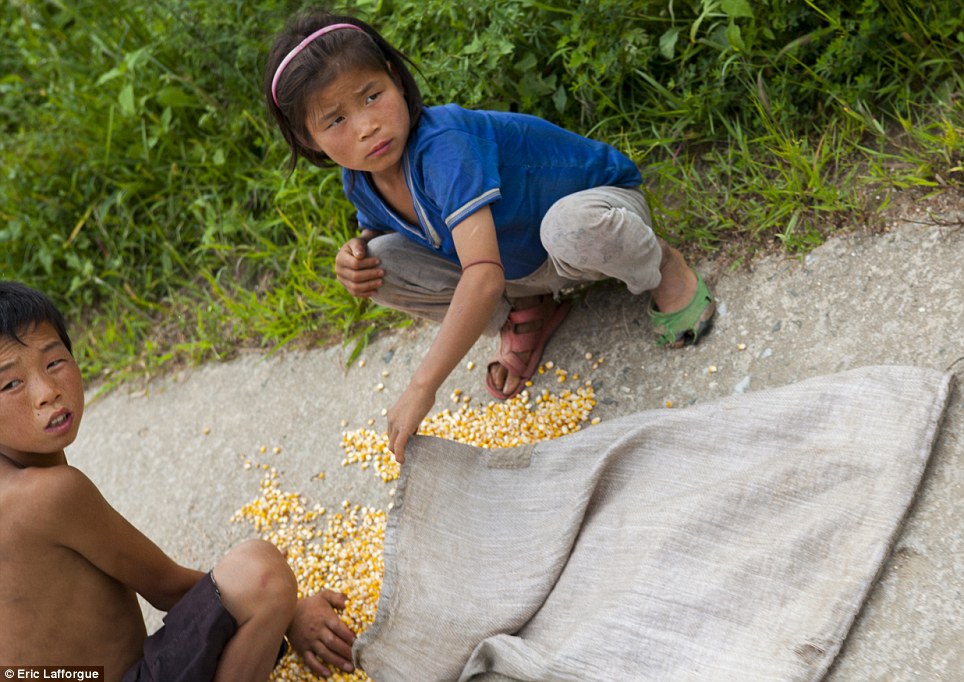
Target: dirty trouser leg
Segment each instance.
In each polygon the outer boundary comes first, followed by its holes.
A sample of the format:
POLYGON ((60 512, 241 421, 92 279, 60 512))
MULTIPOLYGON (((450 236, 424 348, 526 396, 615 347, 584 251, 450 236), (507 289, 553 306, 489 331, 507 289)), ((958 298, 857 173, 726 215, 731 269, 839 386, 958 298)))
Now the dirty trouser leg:
POLYGON ((542 242, 550 256, 545 270, 554 272, 558 277, 577 282, 589 282, 612 278, 625 282, 630 292, 637 295, 653 289, 659 285, 662 250, 651 226, 651 218, 642 192, 637 189, 601 187, 575 193, 558 200, 545 216, 541 229, 542 242))
MULTIPOLYGON (((376 303, 421 318, 440 323, 444 318, 461 275, 460 267, 398 234, 390 233, 373 238, 368 244, 368 255, 379 258, 385 274, 382 285, 371 299, 376 303)), ((511 305, 504 296, 496 309, 484 333, 490 336, 496 335, 507 317, 511 305)))

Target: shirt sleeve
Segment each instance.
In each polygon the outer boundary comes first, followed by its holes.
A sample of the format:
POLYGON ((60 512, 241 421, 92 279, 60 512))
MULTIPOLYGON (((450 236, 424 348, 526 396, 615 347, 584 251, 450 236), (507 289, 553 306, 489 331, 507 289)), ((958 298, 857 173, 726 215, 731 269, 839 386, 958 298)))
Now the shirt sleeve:
POLYGON ((501 198, 499 163, 499 149, 495 142, 468 132, 448 130, 432 139, 420 158, 432 160, 430 164, 423 169, 426 198, 434 203, 449 231, 482 207, 501 198))

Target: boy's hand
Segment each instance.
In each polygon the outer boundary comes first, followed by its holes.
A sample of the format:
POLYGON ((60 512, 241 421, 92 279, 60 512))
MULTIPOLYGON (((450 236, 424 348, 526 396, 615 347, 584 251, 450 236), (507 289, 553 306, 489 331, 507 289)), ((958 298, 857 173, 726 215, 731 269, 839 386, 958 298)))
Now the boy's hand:
POLYGON ((312 672, 326 678, 334 671, 328 666, 335 666, 346 672, 352 672, 354 668, 352 662, 352 644, 356 637, 334 610, 345 608, 347 598, 344 594, 326 589, 310 597, 300 599, 297 604, 295 614, 287 634, 290 642, 303 658, 312 672))
POLYGON ((435 392, 417 389, 410 384, 403 394, 387 412, 387 431, 389 439, 389 449, 399 464, 403 464, 405 447, 410 437, 416 433, 422 422, 435 403, 435 392))
POLYGON ((367 241, 359 236, 351 239, 340 249, 335 258, 335 273, 338 280, 348 291, 352 296, 363 298, 370 298, 381 285, 384 272, 380 267, 380 261, 376 258, 367 256, 367 241))

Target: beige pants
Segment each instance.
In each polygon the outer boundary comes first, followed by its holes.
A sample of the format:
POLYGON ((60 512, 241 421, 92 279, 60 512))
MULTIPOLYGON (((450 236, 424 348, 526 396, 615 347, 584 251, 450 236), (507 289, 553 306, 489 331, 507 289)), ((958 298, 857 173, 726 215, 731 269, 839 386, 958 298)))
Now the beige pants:
MULTIPOLYGON (((639 295, 654 288, 660 283, 661 249, 651 226, 650 214, 642 192, 637 189, 598 187, 563 197, 550 208, 540 226, 540 237, 548 255, 546 262, 531 274, 519 279, 507 281, 505 293, 486 330, 487 335, 496 335, 512 307, 512 300, 520 297, 549 293, 555 295, 566 287, 612 278, 624 282, 631 293, 639 295)), ((398 234, 389 233, 369 241, 369 254, 379 258, 385 272, 384 283, 372 299, 378 304, 437 322, 444 318, 461 274, 460 267, 398 234)))

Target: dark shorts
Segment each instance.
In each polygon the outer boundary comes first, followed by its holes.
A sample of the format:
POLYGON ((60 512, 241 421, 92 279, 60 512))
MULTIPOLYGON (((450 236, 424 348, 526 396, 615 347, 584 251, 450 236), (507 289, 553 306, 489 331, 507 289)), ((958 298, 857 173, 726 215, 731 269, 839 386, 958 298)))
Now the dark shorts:
POLYGON ((144 657, 128 670, 121 682, 209 682, 214 676, 221 653, 237 630, 236 620, 224 607, 212 575, 208 573, 166 614, 163 626, 144 641, 144 657))

